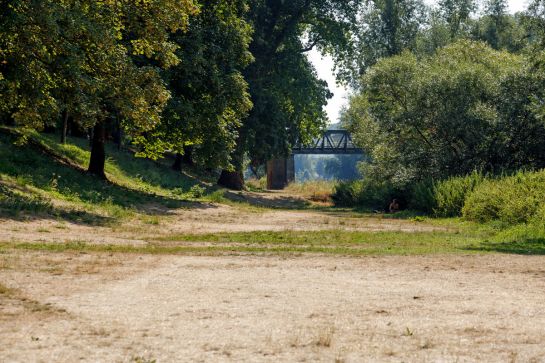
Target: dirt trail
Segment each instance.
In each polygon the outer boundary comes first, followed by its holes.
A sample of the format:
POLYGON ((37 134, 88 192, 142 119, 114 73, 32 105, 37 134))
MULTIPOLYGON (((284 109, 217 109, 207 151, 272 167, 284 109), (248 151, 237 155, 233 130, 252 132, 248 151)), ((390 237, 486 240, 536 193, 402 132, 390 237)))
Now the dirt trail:
POLYGON ((165 362, 185 361, 220 362, 332 361, 347 362, 378 361, 545 362, 545 271, 543 258, 495 255, 479 256, 390 257, 354 259, 316 256, 292 258, 245 256, 200 257, 55 254, 30 254, 4 256, 5 268, 0 270, 0 280, 29 299, 49 308, 35 311, 23 306, 19 298, 0 295, 0 362, 65 362, 84 361, 125 362, 133 360, 165 362), (46 271, 44 267, 56 264, 62 267, 61 271, 46 271))

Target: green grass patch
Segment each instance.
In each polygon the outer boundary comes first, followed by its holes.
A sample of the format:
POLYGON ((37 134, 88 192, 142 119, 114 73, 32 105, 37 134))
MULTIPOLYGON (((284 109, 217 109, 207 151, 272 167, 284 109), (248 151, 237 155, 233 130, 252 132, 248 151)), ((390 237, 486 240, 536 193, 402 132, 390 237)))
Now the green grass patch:
POLYGON ((16 130, 12 133, 7 129, 0 133, 0 216, 15 218, 33 216, 57 218, 92 224, 103 224, 134 216, 135 213, 152 214, 160 214, 172 208, 188 207, 188 201, 206 201, 207 197, 218 199, 215 189, 204 186, 199 178, 175 172, 167 165, 149 160, 134 157, 133 153, 126 150, 119 150, 113 145, 108 145, 106 166, 109 182, 102 181, 85 173, 90 154, 88 140, 70 137, 68 144, 57 144, 57 135, 50 135, 33 132, 26 134, 32 142, 20 146, 16 130))
POLYGON ((255 246, 267 246, 273 248, 280 246, 285 249, 293 248, 294 252, 300 252, 300 248, 322 252, 346 254, 413 254, 446 253, 461 251, 482 241, 485 236, 481 233, 467 232, 420 232, 416 233, 394 232, 361 232, 337 230, 330 231, 285 231, 279 232, 265 231, 234 233, 176 235, 154 239, 160 242, 201 242, 225 244, 233 243, 238 244, 245 244, 255 246))
POLYGON ((521 227, 513 228, 509 230, 499 230, 491 226, 482 226, 475 228, 466 226, 457 230, 425 232, 363 232, 336 230, 324 231, 285 231, 279 232, 265 231, 230 233, 200 234, 188 234, 174 235, 158 238, 149 237, 147 244, 142 246, 126 245, 100 245, 83 242, 57 243, 24 243, 10 242, 0 243, 0 250, 16 249, 21 250, 59 252, 66 252, 70 251, 174 255, 179 254, 199 254, 208 255, 241 253, 296 255, 301 254, 317 254, 355 256, 416 255, 486 253, 499 253, 545 255, 545 230, 528 230, 521 227))

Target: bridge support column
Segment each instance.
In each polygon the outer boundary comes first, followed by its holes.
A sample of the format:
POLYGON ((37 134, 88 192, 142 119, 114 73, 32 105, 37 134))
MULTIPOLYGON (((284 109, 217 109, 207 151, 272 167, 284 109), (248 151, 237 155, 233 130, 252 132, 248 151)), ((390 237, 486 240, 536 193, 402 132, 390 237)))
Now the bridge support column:
POLYGON ((281 190, 285 188, 289 183, 295 181, 295 170, 294 157, 295 156, 291 155, 287 158, 274 159, 267 161, 267 189, 274 190, 281 190))

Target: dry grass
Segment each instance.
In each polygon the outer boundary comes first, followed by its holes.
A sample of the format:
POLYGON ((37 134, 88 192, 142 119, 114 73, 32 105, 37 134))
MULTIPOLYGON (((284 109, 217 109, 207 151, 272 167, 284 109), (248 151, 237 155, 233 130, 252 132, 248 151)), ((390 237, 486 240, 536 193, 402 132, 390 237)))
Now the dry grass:
POLYGON ((331 326, 330 327, 326 327, 321 330, 318 334, 315 341, 315 345, 319 347, 322 347, 327 348, 331 347, 333 338, 335 332, 335 328, 331 326))
POLYGON ((337 182, 333 181, 310 181, 302 183, 291 183, 285 190, 287 193, 299 196, 312 201, 322 203, 331 203, 331 196, 333 193, 337 182))
POLYGON ((4 285, 1 282, 0 284, 0 295, 12 295, 14 293, 14 289, 9 288, 4 285))

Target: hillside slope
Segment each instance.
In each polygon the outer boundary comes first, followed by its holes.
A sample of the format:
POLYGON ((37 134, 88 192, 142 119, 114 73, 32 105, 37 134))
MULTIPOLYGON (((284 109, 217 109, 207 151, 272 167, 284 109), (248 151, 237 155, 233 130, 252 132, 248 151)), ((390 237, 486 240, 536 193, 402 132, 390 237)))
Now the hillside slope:
POLYGON ((189 201, 193 201, 215 192, 212 185, 188 174, 181 174, 170 169, 167 164, 136 158, 131 152, 108 145, 107 154, 106 170, 109 182, 102 181, 85 173, 89 156, 88 142, 83 139, 70 138, 67 144, 63 145, 56 143, 55 136, 33 133, 28 135, 30 141, 20 146, 19 138, 8 129, 3 129, 0 133, 0 216, 8 216, 18 218, 28 218, 35 216, 57 218, 89 223, 99 223, 124 217, 136 212, 146 213, 152 205, 158 208, 177 208, 189 201))

